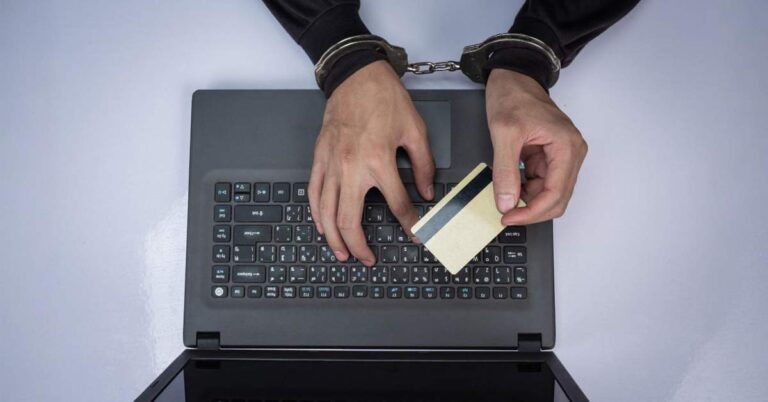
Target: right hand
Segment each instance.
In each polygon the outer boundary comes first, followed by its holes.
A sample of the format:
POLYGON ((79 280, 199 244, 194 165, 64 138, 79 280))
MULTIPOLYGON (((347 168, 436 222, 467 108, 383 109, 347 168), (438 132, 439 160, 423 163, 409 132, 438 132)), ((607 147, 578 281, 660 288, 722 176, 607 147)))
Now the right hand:
POLYGON ((372 266, 376 260, 367 243, 362 224, 365 193, 374 186, 383 194, 390 209, 408 235, 412 236, 410 229, 418 219, 416 211, 400 178, 396 162, 396 151, 399 146, 405 149, 411 161, 416 186, 421 196, 428 200, 433 198, 434 163, 427 138, 425 125, 415 108, 408 93, 389 64, 384 61, 376 61, 357 71, 337 87, 327 102, 321 131, 316 142, 312 170, 308 190, 310 205, 318 232, 324 234, 337 259, 343 262, 353 255, 367 266, 372 266))

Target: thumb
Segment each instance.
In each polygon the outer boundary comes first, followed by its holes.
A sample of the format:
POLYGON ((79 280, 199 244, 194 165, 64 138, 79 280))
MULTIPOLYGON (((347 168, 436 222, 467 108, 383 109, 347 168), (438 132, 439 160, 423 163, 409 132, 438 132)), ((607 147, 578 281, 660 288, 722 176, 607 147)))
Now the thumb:
POLYGON ((410 159, 416 186, 419 192, 424 199, 431 200, 434 198, 434 191, 433 182, 435 171, 435 166, 427 136, 425 132, 420 132, 411 136, 403 145, 410 159))
POLYGON ((522 141, 514 136, 507 133, 500 138, 493 141, 494 154, 493 167, 493 182, 495 198, 497 208, 501 213, 505 213, 515 208, 518 202, 520 195, 520 181, 519 158, 522 147, 522 141))

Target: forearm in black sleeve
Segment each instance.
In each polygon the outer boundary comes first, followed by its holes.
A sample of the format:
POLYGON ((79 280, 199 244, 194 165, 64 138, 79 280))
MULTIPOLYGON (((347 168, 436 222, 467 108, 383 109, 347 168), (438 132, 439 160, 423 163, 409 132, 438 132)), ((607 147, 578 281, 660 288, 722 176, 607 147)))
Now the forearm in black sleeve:
MULTIPOLYGON (((568 66, 585 45, 627 14, 640 0, 527 0, 519 12, 509 32, 525 34, 543 41, 553 50, 560 60, 562 67, 568 66)), ((511 48, 500 50, 494 53, 489 62, 488 71, 494 68, 502 68, 516 71, 530 76, 546 88, 547 73, 551 67, 550 62, 545 55, 532 49, 511 48)))
MULTIPOLYGON (((305 51, 313 63, 316 63, 327 49, 344 38, 357 35, 371 34, 361 19, 358 12, 360 5, 358 0, 351 1, 339 0, 263 0, 266 5, 279 22, 290 35, 305 51)), ((342 81, 364 66, 377 60, 384 60, 385 56, 373 50, 360 50, 341 57, 332 67, 322 89, 328 97, 342 81)))

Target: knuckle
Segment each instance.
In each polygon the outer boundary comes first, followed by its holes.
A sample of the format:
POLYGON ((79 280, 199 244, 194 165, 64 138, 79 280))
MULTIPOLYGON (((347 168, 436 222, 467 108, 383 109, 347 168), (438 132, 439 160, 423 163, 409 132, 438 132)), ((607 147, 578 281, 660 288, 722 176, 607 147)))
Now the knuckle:
POLYGON ((352 216, 344 214, 340 214, 336 219, 336 224, 340 231, 350 231, 355 229, 356 225, 358 225, 358 219, 352 216))

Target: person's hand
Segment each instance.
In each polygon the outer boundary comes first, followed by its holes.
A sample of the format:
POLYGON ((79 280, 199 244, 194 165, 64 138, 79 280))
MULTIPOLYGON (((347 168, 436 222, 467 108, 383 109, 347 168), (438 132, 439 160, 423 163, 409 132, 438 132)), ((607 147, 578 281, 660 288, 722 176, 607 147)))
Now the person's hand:
POLYGON ((361 225, 365 193, 375 186, 383 195, 390 209, 410 237, 410 228, 417 220, 417 213, 400 178, 396 162, 396 149, 402 146, 407 152, 412 164, 415 183, 420 194, 426 199, 432 199, 434 195, 433 183, 434 165, 427 138, 425 124, 413 105, 409 95, 388 63, 379 60, 357 71, 336 88, 326 104, 323 126, 317 140, 308 191, 311 209, 319 233, 324 234, 337 259, 341 261, 347 260, 351 253, 367 266, 375 264, 375 256, 369 248, 361 225))
POLYGON ((494 150, 493 173, 494 192, 498 210, 503 214, 502 223, 506 225, 521 225, 539 222, 562 216, 572 195, 580 167, 587 153, 587 144, 569 118, 555 105, 546 92, 536 81, 525 75, 508 70, 493 69, 486 84, 486 102, 487 118, 494 150), (527 183, 521 188, 518 165, 520 159, 524 160, 527 183), (515 208, 520 197, 528 204, 524 207, 515 208))

